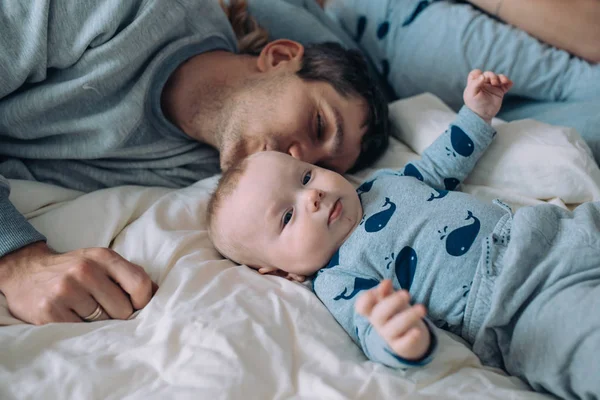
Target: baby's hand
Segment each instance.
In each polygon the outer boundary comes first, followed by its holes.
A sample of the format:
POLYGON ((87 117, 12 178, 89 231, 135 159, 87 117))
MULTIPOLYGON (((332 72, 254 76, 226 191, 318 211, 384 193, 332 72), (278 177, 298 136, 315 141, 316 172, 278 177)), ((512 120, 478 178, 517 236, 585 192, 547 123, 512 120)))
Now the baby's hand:
POLYGON ((504 96, 512 86, 513 82, 503 74, 497 75, 494 72, 488 71, 482 73, 478 68, 469 73, 467 85, 463 94, 465 105, 488 123, 491 123, 492 118, 499 112, 502 102, 504 96))
POLYGON ((390 280, 384 280, 376 287, 362 294, 357 300, 355 306, 357 312, 367 318, 379 334, 397 355, 408 360, 418 360, 422 358, 429 348, 431 340, 430 333, 423 320, 426 313, 424 305, 410 305, 410 294, 404 290, 394 291, 390 280))

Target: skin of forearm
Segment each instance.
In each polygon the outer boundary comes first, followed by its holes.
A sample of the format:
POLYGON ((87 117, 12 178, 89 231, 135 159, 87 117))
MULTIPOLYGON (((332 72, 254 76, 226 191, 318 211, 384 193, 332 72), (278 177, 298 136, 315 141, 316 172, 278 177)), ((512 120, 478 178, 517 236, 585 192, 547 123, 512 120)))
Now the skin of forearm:
POLYGON ((492 15, 498 13, 497 17, 506 22, 525 31, 544 42, 567 51, 577 56, 592 62, 600 62, 600 0, 508 0, 468 0, 474 5, 492 15))

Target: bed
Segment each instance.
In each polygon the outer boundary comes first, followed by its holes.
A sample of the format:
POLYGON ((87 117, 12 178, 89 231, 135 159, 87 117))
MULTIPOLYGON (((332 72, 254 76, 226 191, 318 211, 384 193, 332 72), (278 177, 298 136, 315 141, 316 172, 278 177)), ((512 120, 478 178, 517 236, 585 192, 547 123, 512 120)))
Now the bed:
MULTIPOLYGON (((12 181, 11 200, 38 230, 47 235, 50 245, 60 251, 96 246, 110 247, 128 259, 143 266, 160 287, 150 304, 128 321, 105 321, 86 324, 52 324, 39 327, 23 324, 9 315, 3 295, 0 299, 0 333, 0 399, 167 399, 373 399, 396 398, 425 399, 542 399, 551 397, 533 392, 520 380, 482 365, 462 339, 438 329, 440 343, 438 355, 427 369, 397 371, 369 362, 307 286, 271 276, 262 276, 250 269, 222 259, 211 244, 205 228, 205 206, 218 178, 213 177, 183 189, 119 187, 86 194, 36 182, 12 181)), ((573 207, 582 202, 600 199, 600 173, 588 147, 575 130, 528 120, 510 122, 493 120, 499 135, 461 189, 488 201, 499 196, 515 208, 548 201, 563 207, 573 207)), ((356 184, 376 168, 399 167, 419 154, 452 120, 456 114, 433 95, 425 94, 391 103, 390 112, 394 136, 390 148, 372 169, 348 177, 356 184)))

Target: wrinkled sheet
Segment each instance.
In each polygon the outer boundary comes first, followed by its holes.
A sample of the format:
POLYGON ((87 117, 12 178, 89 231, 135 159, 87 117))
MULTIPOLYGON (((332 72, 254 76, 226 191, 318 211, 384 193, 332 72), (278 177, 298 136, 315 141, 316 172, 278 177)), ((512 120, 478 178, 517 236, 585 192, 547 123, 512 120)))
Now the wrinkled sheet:
MULTIPOLYGON (((11 200, 49 240, 49 244, 59 251, 95 246, 109 246, 126 258, 143 266, 160 287, 152 301, 133 320, 72 324, 54 324, 38 327, 21 324, 8 313, 5 300, 0 294, 0 324, 11 325, 0 328, 0 399, 167 399, 381 399, 385 398, 438 399, 542 399, 551 397, 531 392, 524 383, 495 369, 484 367, 461 339, 438 329, 440 344, 436 359, 427 368, 402 372, 369 362, 306 286, 275 277, 262 276, 248 268, 222 259, 209 241, 205 227, 205 208, 218 176, 179 190, 155 188, 121 187, 85 194, 34 182, 12 181, 11 200)), ((589 199, 599 199, 600 173, 575 132, 531 123, 513 128, 497 120, 499 133, 495 144, 470 177, 464 189, 484 199, 504 196, 515 208, 548 200, 564 207, 589 199), (523 138, 530 138, 527 163, 543 162, 536 173, 507 168, 524 163, 519 148, 523 138), (564 146, 564 153, 572 152, 579 161, 565 169, 560 156, 542 151, 546 147, 564 146), (545 179, 542 188, 522 180, 554 173, 561 169, 561 179, 545 179), (488 162, 505 166, 491 171, 482 169, 488 162), (536 132, 551 131, 544 143, 536 132), (520 181, 519 191, 504 185, 520 181), (510 133, 515 129, 521 129, 519 136, 510 133)), ((440 133, 454 114, 430 94, 394 103, 391 108, 396 135, 411 146, 395 140, 376 167, 399 167, 418 156, 423 147, 440 133)), ((371 171, 350 178, 357 183, 371 171)))

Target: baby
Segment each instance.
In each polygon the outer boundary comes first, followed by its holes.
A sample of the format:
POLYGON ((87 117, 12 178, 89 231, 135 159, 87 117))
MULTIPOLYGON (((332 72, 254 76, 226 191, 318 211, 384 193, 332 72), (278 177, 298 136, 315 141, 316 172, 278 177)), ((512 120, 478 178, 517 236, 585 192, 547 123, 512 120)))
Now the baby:
POLYGON ((572 212, 550 205, 522 208, 515 214, 499 200, 490 205, 454 189, 465 179, 496 134, 490 124, 512 83, 506 76, 475 70, 470 73, 464 95, 464 106, 453 123, 422 155, 422 159, 407 164, 401 171, 381 170, 355 190, 351 183, 338 174, 297 160, 283 153, 265 152, 254 154, 224 174, 209 204, 209 231, 216 248, 226 257, 266 274, 275 274, 299 281, 314 275, 313 290, 368 358, 391 367, 423 366, 433 358, 437 341, 431 323, 464 337, 485 364, 503 368, 527 381, 534 389, 570 398, 600 395, 596 354, 600 347, 600 316, 588 310, 600 310, 600 203, 585 203, 572 212))

